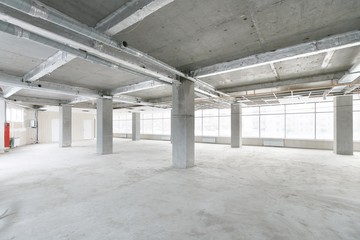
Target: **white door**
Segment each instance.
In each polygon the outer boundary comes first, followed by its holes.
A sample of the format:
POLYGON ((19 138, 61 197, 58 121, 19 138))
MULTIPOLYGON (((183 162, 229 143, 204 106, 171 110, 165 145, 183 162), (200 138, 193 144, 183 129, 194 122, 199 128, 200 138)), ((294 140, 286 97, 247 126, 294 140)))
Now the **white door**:
POLYGON ((58 142, 59 140, 59 130, 60 132, 59 125, 59 119, 52 119, 51 124, 52 133, 51 136, 51 141, 54 142, 58 142))
POLYGON ((83 125, 83 137, 85 140, 92 139, 92 120, 84 120, 83 125))

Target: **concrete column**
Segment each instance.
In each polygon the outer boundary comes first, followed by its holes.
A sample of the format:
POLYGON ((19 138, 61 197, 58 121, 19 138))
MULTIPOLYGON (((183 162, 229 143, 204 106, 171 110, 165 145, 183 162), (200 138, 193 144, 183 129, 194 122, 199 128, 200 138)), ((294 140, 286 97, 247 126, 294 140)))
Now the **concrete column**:
POLYGON ((5 99, 0 98, 0 153, 4 153, 5 151, 5 145, 4 138, 5 140, 4 131, 6 119, 6 104, 5 99))
POLYGON ((135 141, 139 141, 140 139, 140 113, 134 112, 132 114, 132 140, 135 141))
POLYGON ((59 138, 59 146, 62 147, 70 147, 72 142, 72 106, 70 105, 64 105, 60 106, 60 113, 59 120, 60 128, 59 126, 60 131, 59 138))
POLYGON ((184 79, 180 79, 181 83, 179 86, 173 83, 172 105, 171 126, 172 152, 172 156, 173 166, 177 168, 188 168, 194 166, 195 145, 194 122, 194 83, 188 80, 184 79))
POLYGON ((241 113, 241 105, 240 103, 236 103, 231 105, 231 147, 234 148, 240 148, 242 145, 242 132, 241 113))
POLYGON ((348 95, 344 96, 340 96, 334 97, 334 153, 342 155, 353 155, 353 99, 352 95, 348 95))
POLYGON ((113 152, 113 108, 112 99, 100 98, 97 101, 97 153, 105 155, 106 154, 112 154, 113 152))

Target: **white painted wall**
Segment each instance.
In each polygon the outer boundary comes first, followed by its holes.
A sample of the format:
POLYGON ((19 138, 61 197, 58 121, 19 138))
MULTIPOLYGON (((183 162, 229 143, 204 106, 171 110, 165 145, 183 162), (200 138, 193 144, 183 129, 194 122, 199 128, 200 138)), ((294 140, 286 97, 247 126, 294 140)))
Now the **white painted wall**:
MULTIPOLYGON (((78 141, 82 140, 95 139, 95 127, 96 115, 93 113, 83 113, 73 109, 72 114, 72 141, 78 141)), ((43 112, 39 112, 39 143, 47 143, 58 142, 59 138, 59 111, 45 111, 43 112)))

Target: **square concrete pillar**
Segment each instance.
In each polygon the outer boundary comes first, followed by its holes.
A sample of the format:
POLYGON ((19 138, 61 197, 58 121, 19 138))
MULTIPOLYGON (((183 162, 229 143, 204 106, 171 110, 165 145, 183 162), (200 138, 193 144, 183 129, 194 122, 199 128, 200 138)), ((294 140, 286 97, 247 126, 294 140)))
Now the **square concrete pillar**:
POLYGON ((60 131, 59 138, 59 146, 62 147, 70 147, 72 143, 72 106, 70 105, 61 105, 59 113, 60 113, 59 120, 60 128, 59 126, 60 131))
POLYGON ((6 103, 5 99, 0 98, 0 153, 4 153, 5 151, 5 138, 4 133, 6 118, 6 103))
POLYGON ((353 155, 353 99, 352 95, 348 95, 344 96, 340 96, 334 97, 334 153, 341 155, 353 155))
POLYGON ((242 118, 241 104, 239 103, 235 103, 231 105, 231 147, 234 148, 240 148, 242 145, 242 127, 241 116, 242 118))
POLYGON ((113 152, 113 104, 112 99, 103 98, 99 98, 97 101, 97 153, 103 155, 108 154, 112 154, 113 152))
POLYGON ((179 85, 173 84, 172 105, 171 125, 172 152, 172 156, 173 166, 176 168, 188 168, 194 166, 195 148, 194 120, 194 83, 188 80, 180 78, 181 84, 179 85))
POLYGON ((140 139, 140 113, 136 112, 133 112, 132 115, 132 140, 135 141, 139 141, 140 139))

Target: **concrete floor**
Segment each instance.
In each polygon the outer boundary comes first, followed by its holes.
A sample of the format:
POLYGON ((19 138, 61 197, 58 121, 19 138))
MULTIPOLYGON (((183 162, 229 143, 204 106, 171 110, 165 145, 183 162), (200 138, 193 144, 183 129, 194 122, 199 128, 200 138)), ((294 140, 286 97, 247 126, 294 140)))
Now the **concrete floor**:
POLYGON ((7 217, 0 219, 0 239, 127 239, 142 240, 155 239, 178 240, 199 239, 328 239, 360 239, 360 153, 353 156, 336 156, 330 151, 251 147, 232 149, 225 145, 196 144, 196 167, 185 170, 172 169, 170 166, 171 146, 169 142, 146 141, 132 142, 128 140, 116 139, 114 145, 116 155, 96 156, 95 142, 80 142, 68 149, 61 149, 55 144, 29 146, 16 149, 5 155, 0 155, 0 215, 8 208, 7 217))

